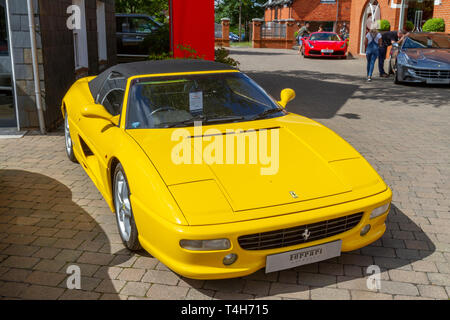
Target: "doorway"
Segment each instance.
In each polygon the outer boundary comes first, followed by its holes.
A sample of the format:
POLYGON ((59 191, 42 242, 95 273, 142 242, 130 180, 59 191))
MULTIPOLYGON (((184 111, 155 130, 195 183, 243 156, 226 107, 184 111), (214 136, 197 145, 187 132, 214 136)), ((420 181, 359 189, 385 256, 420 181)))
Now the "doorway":
POLYGON ((12 63, 10 46, 9 41, 8 20, 6 0, 0 0, 0 127, 14 127, 17 125, 16 118, 16 113, 14 101, 13 88, 12 63))
POLYGON ((410 0, 408 3, 407 15, 406 20, 412 22, 414 25, 414 31, 421 32, 424 22, 433 17, 434 4, 434 0, 410 0))
POLYGON ((366 6, 363 11, 361 22, 361 26, 360 47, 360 54, 365 54, 365 48, 364 43, 365 37, 369 30, 371 25, 375 23, 379 20, 381 16, 380 11, 380 7, 377 0, 369 0, 366 6))

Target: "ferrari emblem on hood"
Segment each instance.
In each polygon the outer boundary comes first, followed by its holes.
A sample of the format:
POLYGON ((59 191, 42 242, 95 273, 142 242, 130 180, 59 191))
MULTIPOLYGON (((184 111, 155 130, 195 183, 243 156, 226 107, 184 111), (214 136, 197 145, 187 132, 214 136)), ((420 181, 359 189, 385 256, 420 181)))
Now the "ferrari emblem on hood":
POLYGON ((298 196, 294 191, 291 191, 289 192, 291 196, 295 199, 299 197, 298 196))

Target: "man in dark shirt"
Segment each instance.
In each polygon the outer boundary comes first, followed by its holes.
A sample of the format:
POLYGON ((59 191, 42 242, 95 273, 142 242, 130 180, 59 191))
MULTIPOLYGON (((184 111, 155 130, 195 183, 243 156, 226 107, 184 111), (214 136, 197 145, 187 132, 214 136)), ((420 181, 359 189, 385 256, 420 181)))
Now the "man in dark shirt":
POLYGON ((379 49, 379 58, 378 56, 379 67, 380 77, 388 77, 389 75, 385 73, 384 68, 384 61, 386 58, 387 49, 388 47, 402 39, 406 32, 403 30, 400 30, 396 31, 389 31, 382 34, 382 45, 379 49))

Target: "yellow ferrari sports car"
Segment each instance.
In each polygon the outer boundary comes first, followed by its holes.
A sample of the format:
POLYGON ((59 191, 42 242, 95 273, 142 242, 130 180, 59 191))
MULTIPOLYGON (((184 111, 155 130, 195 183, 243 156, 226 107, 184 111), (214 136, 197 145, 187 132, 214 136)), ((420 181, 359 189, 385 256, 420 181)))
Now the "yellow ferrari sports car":
POLYGON ((269 273, 339 256, 343 252, 358 249, 379 239, 386 230, 385 220, 390 208, 392 192, 366 160, 353 148, 335 133, 315 121, 286 111, 284 106, 296 96, 292 89, 282 90, 280 101, 276 101, 251 79, 240 71, 223 64, 199 60, 168 60, 139 62, 114 66, 97 76, 80 79, 72 86, 63 99, 62 110, 65 121, 65 148, 69 159, 80 164, 92 180, 116 216, 119 233, 125 246, 131 250, 144 249, 178 274, 193 279, 218 279, 244 276, 263 268, 269 273))

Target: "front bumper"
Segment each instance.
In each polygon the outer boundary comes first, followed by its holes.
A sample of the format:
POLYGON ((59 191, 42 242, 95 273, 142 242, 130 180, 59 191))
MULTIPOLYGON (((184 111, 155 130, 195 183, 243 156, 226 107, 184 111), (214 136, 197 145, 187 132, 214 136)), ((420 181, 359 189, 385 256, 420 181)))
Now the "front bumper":
POLYGON ((416 83, 441 84, 450 84, 450 70, 446 70, 429 68, 420 68, 403 65, 398 65, 397 70, 398 76, 398 80, 403 82, 416 83))
POLYGON ((383 192, 370 197, 329 207, 268 218, 232 223, 203 226, 184 226, 172 224, 156 214, 152 214, 146 211, 137 199, 131 196, 131 200, 141 245, 146 250, 172 270, 185 277, 197 279, 220 279, 244 276, 255 272, 265 267, 267 255, 279 253, 316 245, 340 239, 342 240, 342 251, 352 251, 365 246, 379 239, 384 233, 386 229, 385 221, 387 213, 373 219, 369 219, 371 211, 377 207, 391 201, 392 193, 389 188, 383 192), (303 225, 348 215, 364 211, 361 221, 352 229, 334 236, 302 244, 282 248, 262 250, 243 250, 238 243, 238 237, 244 235, 303 225), (231 248, 227 250, 215 251, 189 251, 180 247, 179 240, 184 239, 205 240, 227 238, 231 241, 231 248), (238 255, 237 261, 228 267, 223 264, 223 258, 230 253, 234 253, 238 255), (368 224, 372 225, 370 231, 364 236, 360 235, 361 228, 368 224))
POLYGON ((335 50, 331 53, 325 53, 320 51, 322 50, 318 49, 312 49, 310 48, 306 53, 307 56, 314 57, 345 57, 346 55, 346 49, 343 49, 335 50))

